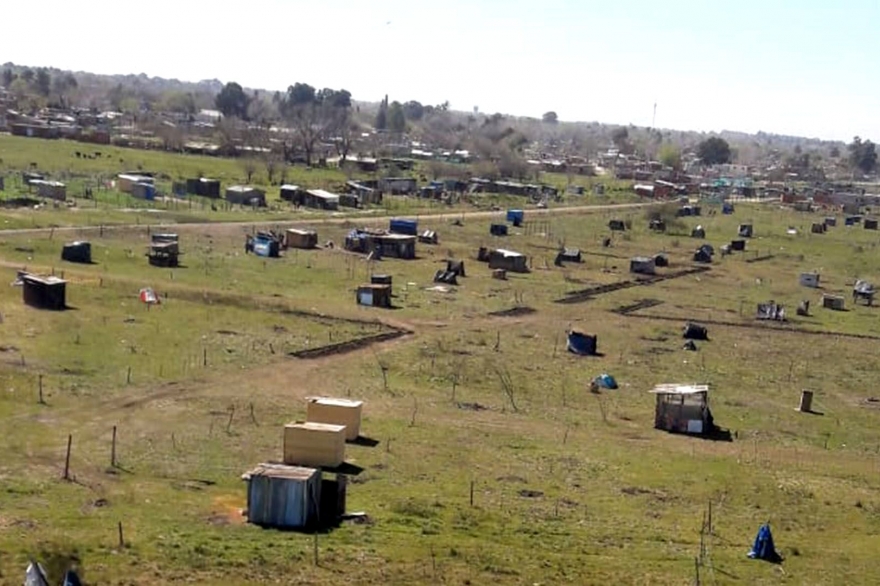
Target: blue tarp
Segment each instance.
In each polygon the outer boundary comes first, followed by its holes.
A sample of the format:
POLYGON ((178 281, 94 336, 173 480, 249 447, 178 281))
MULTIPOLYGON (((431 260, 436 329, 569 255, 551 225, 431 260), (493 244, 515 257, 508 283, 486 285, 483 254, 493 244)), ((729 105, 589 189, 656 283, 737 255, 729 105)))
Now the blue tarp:
POLYGON ((758 531, 752 550, 748 554, 749 558, 762 560, 774 563, 779 563, 783 560, 775 549, 772 533, 769 524, 763 524, 758 531))
POLYGON ((390 232, 399 234, 412 235, 414 236, 418 234, 418 223, 416 220, 396 219, 390 219, 389 230, 390 232))
POLYGON ((603 373, 593 379, 593 383, 599 388, 612 389, 617 389, 618 385, 613 377, 607 373, 603 373))
POLYGON ((570 331, 568 334, 567 348, 569 352, 580 355, 595 355, 597 346, 597 337, 575 331, 570 331))

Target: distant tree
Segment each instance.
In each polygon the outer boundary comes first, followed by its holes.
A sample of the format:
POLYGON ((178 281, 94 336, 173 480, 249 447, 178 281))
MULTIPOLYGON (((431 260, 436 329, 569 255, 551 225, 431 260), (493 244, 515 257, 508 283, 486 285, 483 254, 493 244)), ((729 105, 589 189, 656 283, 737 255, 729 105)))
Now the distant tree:
POLYGON ((175 91, 165 94, 162 98, 162 109, 171 112, 187 115, 194 115, 197 109, 194 95, 190 92, 175 91))
POLYGON ((849 160, 852 167, 859 170, 865 174, 871 173, 877 167, 877 155, 874 143, 869 140, 862 141, 860 137, 856 136, 848 147, 850 155, 849 160))
POLYGON ((255 173, 257 169, 257 161, 250 157, 246 157, 241 160, 241 167, 245 174, 246 178, 246 183, 250 184, 255 173))
POLYGON ((387 94, 382 102, 381 102, 375 119, 374 126, 377 130, 386 130, 388 126, 388 100, 387 94))
POLYGON ((678 171, 681 167, 682 159, 681 152, 678 147, 670 143, 665 143, 660 148, 658 152, 658 160, 664 165, 672 168, 678 171))
POLYGON ((226 116, 235 117, 243 120, 247 119, 248 106, 250 102, 251 98, 246 94, 241 85, 235 82, 228 82, 215 97, 215 105, 218 110, 226 116))
POLYGON ((51 92, 57 100, 61 107, 65 108, 69 106, 67 97, 69 93, 77 89, 78 83, 75 77, 70 72, 62 75, 57 76, 52 79, 52 88, 51 92))
POLYGON ((8 68, 3 71, 2 82, 4 87, 8 89, 16 78, 15 72, 8 68))
POLYGON ((21 73, 20 77, 28 84, 32 83, 35 77, 35 72, 29 68, 25 68, 21 73))
POLYGON ((47 69, 41 68, 37 70, 34 82, 34 88, 37 93, 43 97, 47 97, 51 94, 52 82, 51 76, 47 69))
POLYGON ((833 146, 830 151, 829 156, 832 158, 838 158, 840 155, 840 150, 838 146, 833 146))
POLYGON ((356 122, 349 119, 347 123, 342 123, 338 129, 336 139, 334 142, 337 153, 343 163, 346 160, 355 139, 361 132, 361 126, 356 122))
POLYGON ((282 159, 274 152, 271 151, 265 154, 263 161, 266 169, 268 183, 273 185, 277 173, 285 166, 282 159))
POLYGON ((388 128, 391 132, 398 133, 403 133, 406 128, 406 120, 402 105, 398 101, 393 101, 388 108, 388 128))
POLYGON ((614 144, 619 150, 623 151, 628 144, 629 138, 629 133, 626 127, 619 127, 613 131, 611 137, 614 144))
POLYGON ((730 162, 732 154, 730 147, 726 140, 719 137, 711 137, 704 140, 697 145, 697 154, 703 163, 707 165, 723 164, 730 162))
POLYGON ((351 123, 351 94, 346 90, 335 90, 327 88, 317 91, 311 86, 301 82, 288 87, 287 95, 283 99, 280 105, 281 114, 291 125, 297 138, 297 143, 304 153, 307 165, 311 165, 314 151, 319 142, 333 136, 336 131, 351 123))
POLYGON ((554 111, 549 111, 544 113, 542 117, 542 122, 547 123, 554 124, 558 122, 558 114, 554 111))
POLYGON ((409 101, 403 104, 403 111, 406 119, 412 121, 420 121, 424 115, 424 107, 419 101, 409 101))

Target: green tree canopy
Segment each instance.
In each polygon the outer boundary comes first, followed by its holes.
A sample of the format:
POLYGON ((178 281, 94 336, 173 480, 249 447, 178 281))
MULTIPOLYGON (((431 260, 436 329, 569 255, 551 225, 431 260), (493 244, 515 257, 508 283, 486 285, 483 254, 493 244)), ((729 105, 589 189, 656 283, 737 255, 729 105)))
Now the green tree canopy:
POLYGON ((719 137, 710 137, 699 143, 697 147, 697 155, 705 165, 711 165, 729 163, 732 155, 730 147, 726 140, 719 137))
POLYGON ((544 113, 542 117, 542 122, 554 124, 558 122, 558 114, 554 111, 549 111, 544 113))
POLYGON ((235 82, 228 82, 217 95, 215 99, 216 108, 226 116, 236 117, 242 119, 246 119, 250 97, 246 94, 241 85, 235 82))
POLYGON ((676 170, 680 169, 682 161, 681 156, 681 152, 678 147, 670 143, 665 143, 660 148, 658 154, 658 160, 664 165, 672 168, 676 170))
POLYGON ((866 174, 870 173, 877 167, 877 155, 874 143, 869 140, 862 141, 860 137, 856 136, 848 147, 850 155, 850 163, 854 169, 857 169, 866 174))
POLYGON ((390 105, 388 109, 388 129, 393 132, 398 133, 404 132, 406 127, 406 120, 402 104, 394 100, 390 105))

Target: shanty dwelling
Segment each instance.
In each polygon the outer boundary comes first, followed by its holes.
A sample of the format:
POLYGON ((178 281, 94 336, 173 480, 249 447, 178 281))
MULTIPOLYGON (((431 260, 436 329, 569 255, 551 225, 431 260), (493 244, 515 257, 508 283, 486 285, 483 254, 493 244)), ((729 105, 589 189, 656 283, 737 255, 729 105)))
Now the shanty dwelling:
POLYGON ((722 204, 722 214, 727 215, 733 214, 735 210, 734 205, 733 203, 726 202, 722 204))
POLYGON ((630 261, 630 272, 635 274, 652 275, 656 274, 656 268, 655 259, 651 257, 633 257, 630 261))
POLYGON ((835 227, 836 225, 836 217, 825 217, 824 220, 824 224, 828 227, 835 227))
POLYGON ((506 215, 506 221, 510 223, 515 227, 520 227, 524 220, 524 211, 520 209, 508 209, 506 215))
POLYGON ((820 273, 801 273, 799 276, 799 284, 804 287, 817 288, 820 286, 820 273))
POLYGON ((247 482, 247 514, 249 522, 259 526, 284 529, 310 530, 316 528, 320 517, 320 509, 322 478, 322 471, 313 468, 275 464, 261 464, 241 477, 247 482))
POLYGON ((358 305, 373 307, 391 308, 391 295, 392 289, 390 285, 371 284, 367 285, 361 285, 357 288, 356 299, 358 305))
POLYGON ((313 422, 297 422, 285 424, 283 438, 283 462, 288 465, 305 466, 319 468, 323 467, 335 468, 343 464, 345 457, 345 426, 313 422))
POLYGON ((62 201, 66 200, 66 185, 62 182, 42 180, 34 180, 30 182, 31 186, 36 187, 38 196, 44 198, 62 201))
POLYGON ((345 250, 367 254, 373 254, 380 258, 385 256, 410 260, 416 257, 415 251, 417 238, 413 236, 401 234, 391 234, 382 230, 354 229, 346 236, 345 245, 345 250))
POLYGON ((702 225, 699 225, 693 228, 691 233, 691 237, 695 238, 704 239, 706 235, 705 231, 702 225))
POLYGON ((161 234, 157 233, 152 235, 151 242, 147 253, 149 264, 154 266, 169 267, 175 267, 179 266, 179 242, 178 235, 170 233, 161 234))
POLYGON ((120 192, 132 194, 134 185, 139 183, 154 184, 154 180, 152 176, 128 173, 118 174, 116 181, 117 188, 120 192))
POLYGON ((609 221, 608 226, 611 231, 625 231, 626 229, 625 223, 621 220, 617 219, 613 219, 609 221))
POLYGON ((701 216, 701 208, 698 206, 693 206, 687 205, 679 208, 676 215, 679 217, 697 216, 701 216))
POLYGON ((300 191, 300 198, 297 203, 306 207, 325 210, 337 210, 340 202, 340 196, 325 190, 317 189, 300 191))
POLYGON ((656 267, 669 267, 669 260, 666 255, 662 253, 658 253, 653 257, 656 267))
POLYGON ((814 222, 811 226, 811 233, 816 234, 823 234, 826 232, 827 228, 826 224, 818 222, 814 222))
POLYGON ((705 244, 697 249, 694 254, 693 259, 694 262, 707 263, 712 263, 712 259, 714 254, 714 250, 711 245, 705 244))
POLYGON ((393 284, 393 278, 391 275, 383 274, 372 274, 370 277, 370 284, 375 285, 386 285, 391 288, 393 284))
POLYGON ((75 241, 65 244, 62 249, 61 258, 63 261, 85 264, 91 264, 92 260, 91 255, 91 246, 89 242, 85 241, 75 241))
POLYGON ((151 183, 139 182, 131 185, 131 195, 135 198, 150 201, 154 200, 156 196, 156 187, 151 183))
POLYGON ((860 299, 867 305, 872 306, 876 290, 872 284, 863 280, 857 280, 854 285, 852 294, 853 296, 853 304, 856 305, 860 299))
POLYGON ((299 195, 301 191, 300 187, 295 185, 286 184, 281 186, 280 185, 279 196, 281 200, 293 203, 300 203, 299 199, 299 195))
POLYGON ((229 203, 243 205, 262 207, 266 207, 265 193, 261 190, 250 186, 235 185, 227 187, 225 194, 225 198, 229 203))
POLYGON ((742 238, 751 238, 753 235, 753 224, 740 224, 738 228, 738 235, 742 238))
POLYGON ((783 306, 776 304, 773 300, 766 303, 761 303, 757 305, 756 315, 756 319, 768 321, 785 321, 785 312, 783 306))
POLYGON ((186 180, 186 194, 219 199, 221 194, 221 185, 219 180, 201 177, 186 180))
POLYGON ((597 354, 597 336, 588 334, 577 330, 571 330, 567 332, 567 350, 572 353, 585 356, 593 356, 597 354))
POLYGON ((453 273, 458 277, 466 277, 465 266, 463 260, 458 260, 448 259, 446 263, 446 271, 453 273))
POLYGON ((393 195, 399 195, 415 193, 417 190, 417 182, 415 178, 399 177, 390 177, 379 179, 379 191, 393 195))
POLYGON ((650 220, 649 225, 649 230, 657 232, 661 232, 661 233, 666 231, 666 224, 664 220, 657 218, 650 220))
POLYGON ((20 274, 19 278, 23 288, 23 302, 27 305, 36 308, 60 311, 66 309, 66 281, 54 276, 40 276, 28 274, 20 274))
POLYGON ((804 212, 812 212, 812 207, 811 202, 805 200, 803 201, 796 201, 793 206, 795 211, 804 212))
POLYGON ((389 223, 389 232, 393 234, 401 234, 415 236, 418 234, 418 221, 416 220, 401 219, 397 218, 392 218, 389 223))
POLYGON ((340 194, 339 199, 339 207, 359 208, 361 206, 361 202, 356 194, 340 194))
POLYGON ((494 236, 508 236, 508 228, 506 224, 494 224, 494 223, 490 225, 490 234, 494 236))
POLYGON ((272 258, 277 258, 280 254, 280 244, 279 239, 272 234, 262 232, 258 232, 255 236, 247 235, 246 251, 251 251, 257 256, 272 258))
POLYGON ((840 311, 843 311, 845 308, 845 301, 844 297, 826 294, 822 295, 822 303, 824 308, 840 311))
POLYGON ((581 251, 576 248, 564 248, 558 252, 554 262, 555 266, 563 266, 563 263, 568 262, 577 263, 581 263, 582 261, 581 251))
POLYGON ((437 232, 432 230, 426 230, 418 235, 418 242, 428 244, 435 245, 439 243, 439 240, 437 232))
POLYGON ((318 236, 316 232, 311 230, 305 230, 293 228, 288 228, 285 233, 285 247, 290 248, 311 249, 317 247, 318 241, 318 236))
POLYGON ((735 251, 741 251, 739 252, 745 251, 746 245, 746 241, 743 239, 735 239, 730 241, 730 250, 735 251))
POLYGON ((321 397, 307 397, 307 421, 312 422, 345 426, 345 441, 354 441, 359 437, 362 417, 363 402, 356 400, 321 397))
POLYGON ((660 384, 649 392, 656 396, 655 415, 655 428, 677 433, 700 435, 710 434, 715 428, 714 420, 708 405, 709 385, 673 384, 660 384))
POLYGON ((861 217, 859 216, 847 216, 844 220, 844 225, 847 226, 853 226, 861 221, 861 217))
POLYGON ((865 218, 863 223, 864 229, 869 230, 878 230, 878 220, 875 218, 865 218))
POLYGON ((497 249, 489 252, 489 256, 488 261, 490 269, 504 269, 505 271, 519 273, 528 273, 527 257, 520 253, 514 251, 502 249, 497 249))
POLYGON ((683 330, 683 338, 691 340, 708 340, 708 331, 706 327, 692 322, 687 322, 683 330))
POLYGON ((379 205, 382 201, 382 192, 376 187, 372 187, 356 181, 347 181, 345 186, 350 190, 350 194, 355 196, 357 202, 361 205, 379 205))

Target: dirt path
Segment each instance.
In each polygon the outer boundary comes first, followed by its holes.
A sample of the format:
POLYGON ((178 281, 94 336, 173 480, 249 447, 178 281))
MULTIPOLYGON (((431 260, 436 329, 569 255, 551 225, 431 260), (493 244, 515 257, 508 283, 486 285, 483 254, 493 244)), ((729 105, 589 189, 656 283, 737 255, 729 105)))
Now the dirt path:
MULTIPOLYGON (((19 235, 35 235, 52 232, 59 233, 75 232, 82 234, 101 230, 108 231, 143 229, 149 226, 156 228, 173 226, 177 231, 193 231, 209 229, 236 228, 248 228, 258 226, 275 226, 290 227, 306 225, 327 225, 342 224, 354 222, 367 224, 389 219, 392 215, 362 215, 347 217, 320 217, 289 220, 273 220, 269 218, 260 221, 181 223, 167 223, 159 221, 153 224, 126 224, 102 226, 98 225, 70 226, 51 228, 35 228, 0 230, 0 236, 19 235)), ((536 209, 529 209, 527 214, 540 216, 547 215, 591 213, 614 210, 638 209, 656 204, 653 202, 645 203, 592 205, 536 209)), ((406 214, 437 220, 452 220, 460 218, 475 219, 496 217, 504 211, 481 210, 450 213, 428 214, 406 214)))

